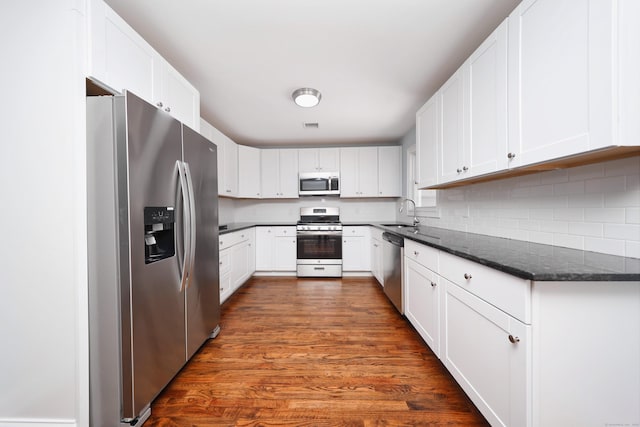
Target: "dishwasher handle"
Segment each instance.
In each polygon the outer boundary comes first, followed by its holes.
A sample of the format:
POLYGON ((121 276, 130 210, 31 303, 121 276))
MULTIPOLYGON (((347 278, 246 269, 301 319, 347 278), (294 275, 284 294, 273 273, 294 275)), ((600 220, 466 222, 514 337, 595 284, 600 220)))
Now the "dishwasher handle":
POLYGON ((392 233, 387 232, 383 232, 382 236, 383 240, 384 240, 396 246, 400 247, 404 247, 404 240, 402 237, 392 233))

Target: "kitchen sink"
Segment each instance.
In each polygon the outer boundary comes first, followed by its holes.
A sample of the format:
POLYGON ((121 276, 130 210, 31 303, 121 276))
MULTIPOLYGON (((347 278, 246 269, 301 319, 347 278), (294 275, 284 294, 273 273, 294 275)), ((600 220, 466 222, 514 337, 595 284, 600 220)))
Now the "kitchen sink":
POLYGON ((397 223, 393 224, 381 224, 386 227, 402 229, 409 228, 416 228, 416 227, 410 224, 404 224, 397 223))

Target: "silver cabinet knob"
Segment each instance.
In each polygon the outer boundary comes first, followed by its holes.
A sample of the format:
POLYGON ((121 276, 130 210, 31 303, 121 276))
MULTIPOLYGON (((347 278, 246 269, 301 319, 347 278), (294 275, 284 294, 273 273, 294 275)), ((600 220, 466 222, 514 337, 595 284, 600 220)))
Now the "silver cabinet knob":
POLYGON ((511 153, 508 153, 507 157, 509 158, 507 159, 512 159, 516 157, 516 154, 512 152, 510 152, 511 153))
POLYGON ((519 337, 514 337, 513 335, 509 335, 508 338, 510 342, 514 344, 520 341, 519 337))
POLYGON ((156 106, 157 104, 157 108, 158 106, 159 108, 163 107, 163 103, 161 102, 157 102, 156 106))
POLYGON ((472 277, 472 275, 467 273, 464 273, 464 277, 466 280, 470 280, 472 277))
POLYGON ((436 283, 432 281, 431 284, 432 287, 436 287, 437 284, 436 283))
POLYGON ((220 241, 219 244, 222 245, 223 245, 223 241, 220 241))
POLYGON ((414 251, 414 255, 417 256, 419 255, 419 252, 418 251, 414 251))
POLYGON ((468 171, 469 168, 467 166, 463 166, 462 170, 466 172, 467 171, 468 171))
POLYGON ((164 110, 167 112, 170 112, 171 111, 170 107, 166 107, 164 110))
POLYGON ((457 171, 457 173, 461 173, 462 171, 462 169, 458 168, 457 171))

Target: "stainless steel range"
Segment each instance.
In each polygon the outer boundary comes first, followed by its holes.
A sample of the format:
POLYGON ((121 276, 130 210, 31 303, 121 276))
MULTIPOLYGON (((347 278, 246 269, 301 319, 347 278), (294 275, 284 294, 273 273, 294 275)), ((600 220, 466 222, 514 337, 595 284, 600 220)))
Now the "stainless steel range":
POLYGON ((300 211, 300 220, 297 225, 297 277, 342 277, 342 225, 339 221, 339 207, 302 207, 300 211))

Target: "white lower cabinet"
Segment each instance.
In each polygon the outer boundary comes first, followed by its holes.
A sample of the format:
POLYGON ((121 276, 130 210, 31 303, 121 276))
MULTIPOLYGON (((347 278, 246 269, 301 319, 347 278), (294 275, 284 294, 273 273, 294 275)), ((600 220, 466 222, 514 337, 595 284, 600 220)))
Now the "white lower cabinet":
POLYGON ((251 277, 255 271, 255 228, 250 228, 219 236, 220 253, 219 258, 220 290, 220 302, 222 303, 251 277))
POLYGON ((531 426, 530 414, 531 326, 526 325, 449 281, 441 278, 441 283, 444 287, 442 336, 444 347, 441 358, 446 367, 492 426, 531 426))
POLYGON ((371 235, 371 270, 372 274, 383 287, 384 285, 383 258, 383 248, 382 231, 374 227, 370 227, 371 235))
POLYGON ((440 354, 440 289, 438 276, 432 271, 408 257, 405 257, 405 271, 404 314, 427 344, 438 357, 440 354))
POLYGON ((343 241, 342 248, 343 272, 367 272, 371 270, 371 257, 370 253, 371 241, 369 226, 345 226, 343 229, 343 241))
POLYGON ((258 226, 256 229, 256 271, 269 272, 296 272, 297 243, 295 226, 258 226))

